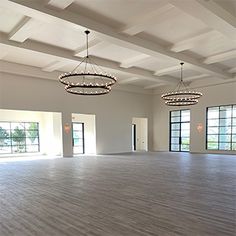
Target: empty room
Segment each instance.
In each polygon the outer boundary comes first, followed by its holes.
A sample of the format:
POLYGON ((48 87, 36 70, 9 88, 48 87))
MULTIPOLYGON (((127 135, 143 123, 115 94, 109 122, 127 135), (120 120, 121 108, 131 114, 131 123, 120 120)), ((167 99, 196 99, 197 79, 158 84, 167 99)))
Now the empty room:
POLYGON ((236 0, 0 0, 0 236, 236 236, 236 0))

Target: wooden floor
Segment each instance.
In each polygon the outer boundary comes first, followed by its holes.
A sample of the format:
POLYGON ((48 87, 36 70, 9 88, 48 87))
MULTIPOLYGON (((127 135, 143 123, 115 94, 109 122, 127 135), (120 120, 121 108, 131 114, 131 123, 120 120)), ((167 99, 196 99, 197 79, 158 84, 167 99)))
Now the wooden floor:
POLYGON ((78 236, 88 235, 95 236, 134 236, 149 235, 172 236, 176 235, 197 236, 236 236, 236 156, 231 155, 193 155, 185 153, 154 153, 144 154, 89 157, 68 158, 49 160, 41 160, 5 163, 0 163, 0 236, 14 235, 19 236, 35 235, 50 236, 59 236, 63 235, 78 236))

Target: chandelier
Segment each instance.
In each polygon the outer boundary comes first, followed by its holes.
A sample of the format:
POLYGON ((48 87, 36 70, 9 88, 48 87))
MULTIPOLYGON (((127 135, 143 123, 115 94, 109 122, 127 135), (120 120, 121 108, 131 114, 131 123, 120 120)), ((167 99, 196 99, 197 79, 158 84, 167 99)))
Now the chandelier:
POLYGON ((165 99, 165 104, 169 106, 183 106, 194 105, 198 103, 198 99, 204 95, 200 92, 190 90, 184 83, 183 80, 183 67, 184 63, 182 62, 180 63, 181 67, 181 75, 180 82, 179 82, 174 90, 170 92, 164 94, 163 93, 161 97, 164 101, 165 99))
POLYGON ((113 76, 107 73, 90 58, 88 51, 88 36, 90 32, 89 30, 85 30, 86 38, 86 49, 87 55, 82 60, 76 68, 71 72, 66 73, 59 75, 59 81, 65 86, 65 90, 69 93, 79 95, 101 95, 109 93, 111 90, 111 86, 116 83, 116 78, 113 76))

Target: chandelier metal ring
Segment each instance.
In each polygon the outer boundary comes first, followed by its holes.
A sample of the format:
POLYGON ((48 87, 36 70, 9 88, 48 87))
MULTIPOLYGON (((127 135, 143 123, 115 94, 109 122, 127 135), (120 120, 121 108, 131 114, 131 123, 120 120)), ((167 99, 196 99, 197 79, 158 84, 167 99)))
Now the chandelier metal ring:
POLYGON ((70 85, 66 85, 65 88, 65 90, 69 93, 77 95, 103 95, 109 93, 111 91, 111 87, 109 86, 88 86, 90 85, 79 86, 73 85, 75 86, 70 85))
POLYGON ((181 77, 179 82, 175 89, 173 91, 162 94, 161 97, 165 102, 166 105, 171 106, 181 106, 194 105, 198 103, 198 99, 204 95, 200 92, 191 90, 190 91, 183 81, 183 67, 184 63, 182 62, 180 63, 181 67, 181 77))

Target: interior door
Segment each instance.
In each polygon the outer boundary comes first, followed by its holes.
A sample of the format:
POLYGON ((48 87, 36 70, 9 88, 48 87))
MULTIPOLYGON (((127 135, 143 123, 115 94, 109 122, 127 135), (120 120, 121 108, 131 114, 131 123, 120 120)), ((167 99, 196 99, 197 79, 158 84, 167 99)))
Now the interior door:
POLYGON ((84 123, 80 123, 74 122, 72 124, 73 133, 72 131, 73 137, 73 153, 76 154, 83 154, 85 153, 84 146, 84 123))

